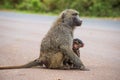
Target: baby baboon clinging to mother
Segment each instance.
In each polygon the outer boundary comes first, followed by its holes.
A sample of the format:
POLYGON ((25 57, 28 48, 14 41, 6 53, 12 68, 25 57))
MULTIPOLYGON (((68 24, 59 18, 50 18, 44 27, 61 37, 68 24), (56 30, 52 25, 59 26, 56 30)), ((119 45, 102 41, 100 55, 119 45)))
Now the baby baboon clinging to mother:
POLYGON ((81 40, 77 38, 73 40, 73 48, 72 48, 75 54, 79 57, 80 57, 80 53, 79 48, 80 48, 84 47, 84 43, 81 41, 83 40, 81 40))
MULTIPOLYGON (((76 38, 77 39, 73 39, 73 45, 72 49, 77 56, 80 57, 80 50, 79 49, 85 46, 84 45, 84 44, 80 39, 76 38)), ((63 64, 70 68, 77 68, 73 65, 73 61, 66 57, 66 58, 63 62, 63 64)))
POLYGON ((63 11, 55 22, 52 26, 51 28, 43 39, 41 43, 40 54, 39 58, 34 61, 31 62, 27 64, 20 66, 3 67, 0 67, 0 69, 7 69, 22 68, 26 68, 38 65, 43 66, 41 65, 45 65, 46 68, 57 69, 62 69, 66 68, 66 64, 65 66, 63 63, 66 57, 70 59, 70 60, 74 62, 73 63, 77 70, 78 69, 85 69, 85 67, 82 62, 76 54, 75 55, 72 49, 73 33, 73 32, 76 27, 76 26, 80 26, 82 22, 79 17, 79 13, 75 10, 71 9, 67 9, 63 11))

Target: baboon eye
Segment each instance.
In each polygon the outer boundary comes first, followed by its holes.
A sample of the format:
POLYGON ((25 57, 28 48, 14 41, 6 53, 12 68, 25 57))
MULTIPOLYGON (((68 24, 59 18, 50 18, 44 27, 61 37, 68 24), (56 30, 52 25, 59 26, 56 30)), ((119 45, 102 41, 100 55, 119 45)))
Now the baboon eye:
POLYGON ((76 16, 78 15, 78 13, 74 13, 71 15, 76 16))

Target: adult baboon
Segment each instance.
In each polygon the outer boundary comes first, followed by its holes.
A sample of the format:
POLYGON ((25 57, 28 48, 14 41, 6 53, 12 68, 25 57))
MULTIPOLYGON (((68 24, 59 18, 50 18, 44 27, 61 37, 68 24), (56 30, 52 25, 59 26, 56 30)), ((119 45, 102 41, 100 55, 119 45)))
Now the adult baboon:
POLYGON ((73 61, 73 63, 76 67, 76 68, 80 69, 84 69, 85 68, 82 62, 77 55, 75 55, 72 49, 73 33, 74 30, 76 26, 80 26, 82 22, 79 18, 79 14, 76 10, 68 9, 66 10, 64 10, 56 21, 48 32, 46 36, 43 39, 41 44, 40 55, 39 59, 41 63, 42 62, 47 68, 60 68, 64 69, 65 66, 63 64, 64 59, 66 58, 65 56, 69 57, 69 59, 73 61), (59 58, 54 58, 57 57, 59 58))
POLYGON ((0 67, 0 69, 7 69, 22 68, 26 68, 38 65, 43 66, 41 65, 45 65, 47 68, 51 68, 53 69, 57 68, 58 69, 63 69, 67 67, 64 64, 63 66, 63 62, 67 56, 70 60, 72 60, 74 65, 75 65, 77 69, 84 69, 85 67, 82 62, 77 55, 75 55, 72 49, 73 33, 74 30, 76 26, 80 26, 82 22, 79 18, 79 13, 75 10, 71 9, 67 9, 63 11, 55 22, 52 26, 51 28, 43 39, 41 43, 40 55, 36 63, 36 60, 27 64, 26 64, 22 66, 18 66, 4 67, 0 67))

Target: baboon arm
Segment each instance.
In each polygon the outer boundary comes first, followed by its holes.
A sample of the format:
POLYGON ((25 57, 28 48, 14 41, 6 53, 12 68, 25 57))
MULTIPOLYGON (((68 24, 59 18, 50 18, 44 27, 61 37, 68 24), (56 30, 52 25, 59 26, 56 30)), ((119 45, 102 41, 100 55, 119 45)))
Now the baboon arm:
POLYGON ((62 50, 64 55, 66 55, 72 60, 73 60, 74 65, 78 67, 79 68, 81 68, 81 66, 84 67, 84 65, 78 56, 74 54, 73 50, 71 49, 69 48, 71 47, 66 46, 62 46, 61 49, 62 50))

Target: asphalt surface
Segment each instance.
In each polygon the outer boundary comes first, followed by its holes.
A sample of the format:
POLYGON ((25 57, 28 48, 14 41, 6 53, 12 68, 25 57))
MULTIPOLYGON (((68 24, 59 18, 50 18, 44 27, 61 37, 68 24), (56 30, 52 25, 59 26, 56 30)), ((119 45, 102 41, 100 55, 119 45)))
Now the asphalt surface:
MULTIPOLYGON (((70 70, 55 70, 40 68, 19 69, 5 70, 0 70, 0 80, 120 80, 120 29, 120 20, 107 19, 87 18, 81 18, 83 19, 83 23, 81 27, 76 28, 74 35, 75 38, 79 38, 85 43, 85 47, 81 49, 81 59, 85 65, 90 71, 70 70)), ((0 66, 8 66, 25 64, 26 63, 37 58, 39 55, 41 41, 49 29, 56 17, 50 16, 46 16, 27 14, 21 14, 10 12, 0 12, 0 66)))

